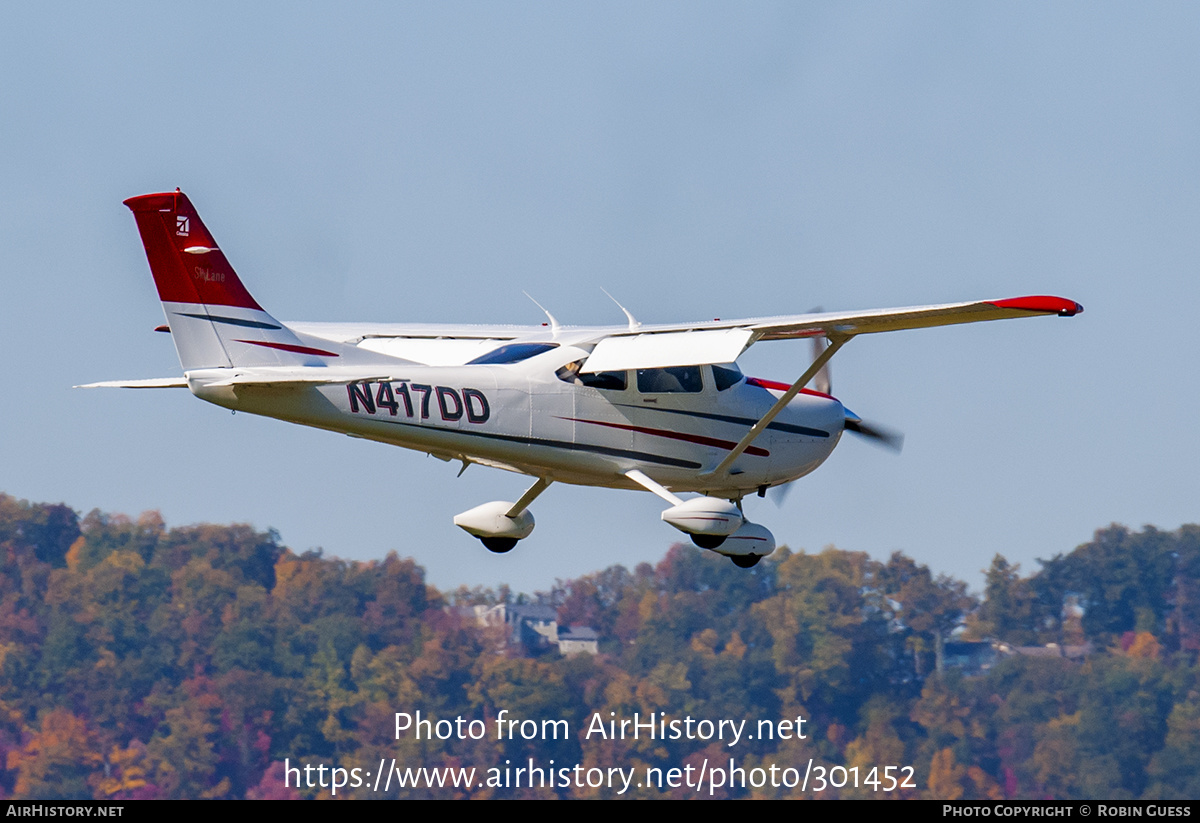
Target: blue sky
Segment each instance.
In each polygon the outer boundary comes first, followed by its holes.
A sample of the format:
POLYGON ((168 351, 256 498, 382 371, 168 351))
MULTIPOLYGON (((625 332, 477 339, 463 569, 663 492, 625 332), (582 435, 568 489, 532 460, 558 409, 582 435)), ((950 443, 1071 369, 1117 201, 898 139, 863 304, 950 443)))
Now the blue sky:
MULTIPOLYGON (((1198 520, 1197 262, 1200 256, 1200 8, 1193 4, 513 3, 272 4, 42 3, 0 10, 0 241, 4 242, 0 335, 9 362, 0 396, 0 490, 22 498, 132 514, 158 508, 171 526, 211 520, 277 528, 290 547, 367 560, 393 550, 418 559, 438 587, 507 583, 527 592, 606 565, 657 560, 675 539, 652 495, 554 486, 534 506, 539 528, 511 556, 493 557, 450 523, 454 514, 491 499, 516 499, 526 479, 477 467, 465 474, 426 456, 221 410, 178 391, 75 391, 74 383, 178 374, 140 243, 123 198, 178 186, 187 192, 255 297, 280 319, 541 323, 525 289, 565 323, 622 323, 603 286, 645 322, 895 306, 1049 293, 1083 302, 1085 315, 859 337, 833 360, 834 392, 860 415, 906 432, 900 457, 847 437, 823 468, 799 482, 782 508, 754 500, 747 512, 791 548, 864 550, 881 559, 896 549, 975 585, 997 551, 1031 572, 1035 558, 1066 552, 1112 521, 1171 529, 1198 520)), ((793 379, 810 356, 806 345, 757 345, 741 362, 748 373, 793 379)))

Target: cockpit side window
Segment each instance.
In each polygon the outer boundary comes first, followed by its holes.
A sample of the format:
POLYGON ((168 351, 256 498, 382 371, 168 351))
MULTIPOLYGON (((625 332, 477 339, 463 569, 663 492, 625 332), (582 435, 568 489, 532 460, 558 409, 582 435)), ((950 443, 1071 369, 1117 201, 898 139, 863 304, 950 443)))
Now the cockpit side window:
POLYGON ((637 380, 638 390, 643 393, 699 393, 703 388, 700 366, 681 366, 677 367, 642 369, 637 370, 637 380))
POLYGON ((722 366, 714 365, 711 367, 713 372, 714 382, 718 391, 723 391, 739 383, 743 378, 743 374, 735 363, 731 363, 722 366))
POLYGON ((593 388, 618 391, 624 391, 627 386, 627 373, 623 371, 607 371, 603 372, 581 374, 580 379, 583 384, 593 388))
POLYGON ((568 364, 557 370, 556 375, 560 380, 569 383, 576 383, 594 388, 615 391, 624 391, 627 386, 627 373, 623 371, 608 371, 596 373, 579 373, 584 361, 580 360, 568 364))

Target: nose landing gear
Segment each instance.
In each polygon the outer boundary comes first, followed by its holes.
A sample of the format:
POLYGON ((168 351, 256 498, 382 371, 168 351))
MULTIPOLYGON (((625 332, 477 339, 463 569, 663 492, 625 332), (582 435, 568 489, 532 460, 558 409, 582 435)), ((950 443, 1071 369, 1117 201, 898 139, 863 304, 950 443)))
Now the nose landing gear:
POLYGON ((753 567, 758 564, 761 559, 761 555, 751 554, 746 555, 731 555, 730 559, 737 567, 745 569, 753 567))

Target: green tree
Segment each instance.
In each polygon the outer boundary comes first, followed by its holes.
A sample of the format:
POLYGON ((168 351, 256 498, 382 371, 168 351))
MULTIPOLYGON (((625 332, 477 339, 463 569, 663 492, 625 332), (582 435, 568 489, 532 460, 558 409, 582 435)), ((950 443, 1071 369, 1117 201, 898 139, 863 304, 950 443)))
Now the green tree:
POLYGON ((1020 565, 1010 565, 1002 555, 997 554, 985 574, 984 600, 979 608, 975 630, 980 637, 996 639, 1015 645, 1033 645, 1038 641, 1034 604, 1035 595, 1028 581, 1021 579, 1019 573, 1020 565))
POLYGON ((1149 631, 1162 634, 1176 568, 1174 539, 1171 534, 1149 527, 1136 534, 1121 526, 1114 525, 1096 532, 1092 541, 1079 547, 1066 557, 1057 557, 1043 565, 1052 576, 1059 566, 1070 590, 1078 594, 1083 613, 1083 629, 1090 639, 1104 642, 1127 631, 1149 631))
POLYGON ((926 670, 923 660, 929 653, 933 654, 936 670, 940 673, 944 667, 944 643, 950 632, 960 625, 965 614, 975 606, 975 600, 966 594, 966 584, 940 574, 935 580, 927 566, 921 565, 899 552, 894 552, 879 574, 885 608, 890 614, 894 624, 908 630, 907 642, 912 651, 916 675, 921 678, 926 670))

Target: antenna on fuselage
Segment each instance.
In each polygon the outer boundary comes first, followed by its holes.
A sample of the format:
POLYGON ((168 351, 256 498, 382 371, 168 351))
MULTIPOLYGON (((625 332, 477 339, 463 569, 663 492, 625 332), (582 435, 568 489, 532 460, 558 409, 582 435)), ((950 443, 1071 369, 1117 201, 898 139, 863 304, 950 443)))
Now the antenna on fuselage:
POLYGON ((560 325, 555 317, 527 292, 523 290, 523 294, 533 302, 549 319, 551 327, 552 335, 557 336, 560 328, 560 325))
POLYGON ((627 317, 629 326, 629 331, 635 332, 641 327, 641 323, 614 297, 601 286, 601 289, 622 311, 627 317))

